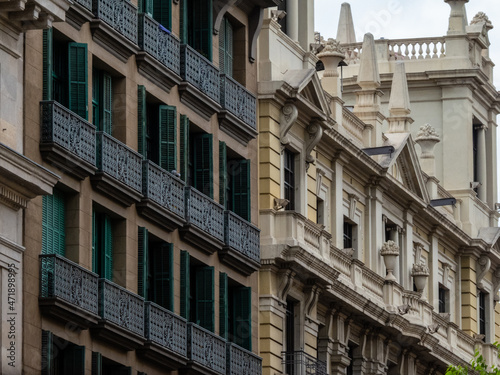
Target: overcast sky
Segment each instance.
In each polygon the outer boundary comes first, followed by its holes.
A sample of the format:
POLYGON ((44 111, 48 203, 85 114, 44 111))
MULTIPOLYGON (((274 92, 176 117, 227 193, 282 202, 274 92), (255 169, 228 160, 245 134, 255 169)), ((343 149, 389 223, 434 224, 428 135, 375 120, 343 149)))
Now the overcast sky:
MULTIPOLYGON (((362 42, 365 32, 371 32, 377 40, 382 37, 388 39, 396 39, 418 37, 433 37, 446 35, 450 10, 450 6, 442 0, 350 0, 357 41, 362 42)), ((483 11, 488 16, 494 27, 489 33, 490 43, 490 56, 497 65, 494 76, 495 86, 500 90, 500 0, 471 0, 466 5, 469 23, 478 11, 483 11)), ((328 0, 315 0, 315 31, 319 31, 325 39, 336 37, 339 15, 342 1, 328 0)))

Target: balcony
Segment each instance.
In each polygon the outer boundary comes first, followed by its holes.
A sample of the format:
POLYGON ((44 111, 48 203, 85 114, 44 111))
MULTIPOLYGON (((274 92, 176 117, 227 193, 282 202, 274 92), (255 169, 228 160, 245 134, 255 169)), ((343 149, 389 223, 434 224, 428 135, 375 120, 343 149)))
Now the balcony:
POLYGON ((192 369, 197 374, 226 374, 226 344, 225 340, 211 332, 193 323, 188 323, 187 326, 188 350, 188 368, 192 369))
POLYGON ((303 351, 297 351, 293 352, 282 352, 284 358, 283 363, 285 367, 285 373, 288 375, 328 375, 327 370, 326 363, 318 360, 312 356, 308 354, 303 351))
POLYGON ((76 177, 82 179, 95 173, 96 169, 96 162, 95 149, 96 151, 95 127, 87 121, 55 101, 43 101, 40 103, 41 115, 41 133, 40 150, 44 159, 76 177))
POLYGON ((136 61, 138 66, 139 72, 169 92, 172 87, 180 83, 180 43, 178 39, 170 33, 156 21, 146 14, 139 14, 138 35, 138 43, 141 51, 136 56, 136 61))
POLYGON ((224 243, 224 207, 220 205, 194 188, 190 187, 185 187, 186 225, 180 229, 181 235, 188 241, 210 253, 223 249, 224 243))
POLYGON ((229 375, 239 375, 243 374, 248 375, 262 375, 262 359, 253 353, 236 345, 232 343, 227 343, 227 366, 228 364, 227 373, 229 375))
POLYGON ((144 348, 139 351, 146 357, 156 361, 160 364, 174 370, 187 363, 187 324, 186 320, 163 308, 151 302, 145 302, 145 328, 146 342, 144 348))
POLYGON ((137 7, 127 0, 92 0, 92 10, 95 17, 90 23, 90 27, 94 40, 124 62, 126 62, 130 56, 138 52, 137 40, 138 20, 138 14, 137 7))
POLYGON ((98 170, 95 175, 91 179, 96 189, 127 206, 140 201, 142 197, 142 156, 105 132, 96 132, 97 149, 97 164, 98 170))
POLYGON ((144 197, 141 202, 137 204, 137 208, 141 214, 153 220, 158 224, 171 231, 185 224, 185 194, 184 190, 185 186, 184 182, 158 166, 149 160, 143 160, 143 181, 142 192, 144 197))
POLYGON ((259 269, 260 265, 260 233, 259 229, 237 215, 230 211, 225 211, 224 220, 225 227, 224 234, 225 232, 224 240, 226 245, 223 249, 219 251, 219 258, 224 262, 232 266, 248 275, 259 269))
POLYGON ((75 263, 59 255, 52 254, 50 255, 40 255, 40 288, 39 305, 42 312, 57 319, 77 325, 80 329, 85 329, 97 323, 99 319, 98 312, 98 276, 75 263))
POLYGON ((98 337, 122 348, 125 350, 132 350, 142 346, 144 342, 144 299, 141 297, 105 279, 99 279, 99 285, 98 289, 99 297, 99 314, 101 318, 97 326, 91 329, 94 336, 98 337))
POLYGON ((255 96, 229 76, 222 74, 220 77, 220 100, 222 108, 218 115, 221 129, 245 145, 252 139, 256 138, 257 134, 256 123, 256 108, 257 104, 255 96))
MULTIPOLYGON (((3 1, 0 8, 0 12, 8 28, 15 27, 17 35, 20 31, 24 32, 30 30, 51 28, 54 22, 58 22, 65 21, 66 13, 72 2, 68 0, 35 0, 31 1, 21 0, 11 0, 7 1, 3 1)), ((15 36, 15 33, 4 33, 3 38, 4 46, 9 46, 11 41, 6 39, 12 37, 17 40, 18 36, 15 36)))
POLYGON ((179 84, 179 92, 182 101, 208 121, 213 114, 221 110, 220 103, 220 83, 219 70, 208 60, 188 45, 181 45, 181 77, 184 81, 179 84))

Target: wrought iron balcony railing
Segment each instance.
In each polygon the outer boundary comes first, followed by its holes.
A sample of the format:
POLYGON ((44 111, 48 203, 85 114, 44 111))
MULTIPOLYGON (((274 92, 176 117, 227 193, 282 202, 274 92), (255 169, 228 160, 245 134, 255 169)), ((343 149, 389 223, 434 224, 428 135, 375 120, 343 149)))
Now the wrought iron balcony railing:
POLYGON ((141 49, 152 56, 165 66, 174 72, 178 75, 180 74, 180 43, 178 39, 167 31, 155 20, 146 14, 139 14, 139 25, 138 44, 141 49))
POLYGON ((93 6, 92 4, 93 12, 95 17, 104 21, 105 22, 119 33, 134 43, 137 43, 137 30, 138 14, 137 7, 127 0, 93 0, 93 6))
POLYGON ((226 341, 213 333, 193 323, 187 323, 188 351, 188 359, 192 361, 194 365, 201 366, 216 372, 218 374, 226 374, 226 341))
POLYGON ((181 78, 192 85, 211 99, 217 103, 220 103, 220 85, 219 70, 207 59, 188 45, 183 44, 181 47, 181 78))
POLYGON ((160 346, 185 358, 187 357, 187 324, 186 320, 167 310, 151 302, 145 302, 145 331, 146 339, 160 346))
POLYGON ((247 221, 230 211, 225 211, 225 241, 226 245, 244 255, 253 261, 260 262, 260 233, 259 229, 247 221))
POLYGON ((43 101, 40 103, 41 111, 41 139, 40 148, 45 158, 67 171, 76 175, 82 178, 89 174, 93 174, 96 168, 96 156, 95 152, 96 148, 95 127, 87 121, 55 101, 43 101))
POLYGON ((239 375, 243 374, 248 375, 262 375, 262 359, 253 353, 233 343, 227 343, 227 375, 239 375))
POLYGON ((144 299, 141 297, 105 279, 99 279, 99 314, 104 321, 113 323, 118 326, 135 334, 144 337, 144 299))
POLYGON ((227 110, 253 129, 256 129, 256 110, 257 102, 255 96, 252 94, 243 86, 230 77, 224 74, 220 75, 221 102, 222 108, 227 110))
POLYGON ((92 12, 92 0, 75 0, 75 2, 79 4, 91 12, 92 12))
POLYGON ((72 312, 76 314, 79 309, 84 317, 88 313, 97 316, 98 312, 98 275, 59 255, 53 254, 49 255, 40 255, 40 301, 41 305, 49 305, 48 301, 53 300, 54 304, 58 301, 62 301, 67 307, 70 316, 72 312))
POLYGON ((285 371, 287 375, 327 375, 326 365, 327 364, 302 351, 297 351, 293 352, 283 352, 283 363, 285 367, 285 371))

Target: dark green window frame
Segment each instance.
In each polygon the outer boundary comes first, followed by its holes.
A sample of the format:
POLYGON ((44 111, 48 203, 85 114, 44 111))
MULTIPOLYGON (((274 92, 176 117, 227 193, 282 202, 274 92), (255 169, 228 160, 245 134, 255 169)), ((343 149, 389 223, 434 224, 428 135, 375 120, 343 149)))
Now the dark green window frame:
POLYGON ((219 69, 221 74, 225 74, 233 78, 234 46, 234 34, 233 27, 231 23, 227 18, 228 17, 223 17, 220 28, 219 33, 219 69))
POLYGON ((193 177, 192 184, 195 188, 211 198, 213 198, 213 134, 196 134, 193 138, 192 149, 192 173, 193 177))
POLYGON ((41 375, 62 375, 64 374, 85 375, 85 347, 76 345, 68 342, 55 336, 52 332, 48 331, 42 330, 42 364, 41 375))
POLYGON ((112 81, 112 77, 105 71, 95 69, 93 70, 92 85, 92 120, 98 131, 103 131, 109 134, 112 134, 112 114, 113 104, 112 81))
POLYGON ((112 219, 106 214, 93 211, 92 222, 92 231, 93 235, 92 248, 92 270, 102 278, 112 281, 113 279, 113 240, 112 219))
POLYGON ((139 0, 139 13, 146 13, 158 22, 164 27, 169 30, 171 30, 172 16, 172 0, 139 0))
POLYGON ((212 47, 213 25, 213 15, 212 0, 181 0, 181 41, 188 44, 206 58, 212 62, 212 47))
POLYGON ((42 201, 42 254, 57 254, 65 257, 66 228, 66 208, 65 197, 63 193, 57 189, 54 189, 52 196, 43 196, 42 201))

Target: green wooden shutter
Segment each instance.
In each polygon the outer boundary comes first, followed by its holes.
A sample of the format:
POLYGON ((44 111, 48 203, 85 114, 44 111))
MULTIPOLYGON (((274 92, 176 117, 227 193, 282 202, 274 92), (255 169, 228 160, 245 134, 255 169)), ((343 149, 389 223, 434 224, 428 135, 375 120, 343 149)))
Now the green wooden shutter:
POLYGON ((54 355, 53 340, 53 336, 52 332, 48 331, 42 330, 42 346, 41 351, 42 349, 41 358, 42 364, 41 375, 52 375, 54 371, 54 355))
POLYGON ((219 335, 227 340, 228 338, 229 319, 228 308, 229 304, 228 297, 228 277, 226 273, 220 272, 219 276, 219 335))
POLYGON ((140 154, 142 154, 143 158, 147 160, 148 154, 148 147, 147 124, 147 114, 146 90, 144 85, 138 85, 138 150, 140 154))
POLYGON ((190 256, 188 252, 184 250, 181 250, 180 275, 181 273, 180 284, 180 305, 180 313, 182 317, 189 320, 190 318, 190 256))
POLYGON ((188 0, 180 0, 180 37, 181 43, 185 44, 188 43, 188 0))
POLYGON ((101 277, 105 278, 108 280, 112 281, 113 277, 113 250, 112 227, 111 218, 107 215, 103 213, 101 224, 101 257, 102 261, 101 266, 101 277))
POLYGON ((152 265, 153 289, 153 296, 152 300, 159 305, 172 311, 173 311, 173 302, 174 292, 173 288, 174 284, 173 279, 173 244, 165 242, 158 246, 151 254, 153 261, 152 265))
POLYGON ((213 139, 212 134, 203 134, 197 136, 194 140, 194 182, 194 187, 211 198, 213 198, 213 157, 212 148, 213 139))
POLYGON ((149 236, 147 228, 143 227, 139 227, 138 230, 138 291, 139 295, 147 300, 148 298, 148 276, 149 272, 148 269, 149 265, 148 256, 149 251, 148 246, 149 236))
POLYGON ((153 0, 154 5, 153 6, 153 18, 166 28, 171 31, 171 6, 172 0, 153 0))
POLYGON ((43 29, 43 100, 53 100, 53 35, 53 28, 43 29))
POLYGON ((160 144, 159 163, 161 167, 170 172, 177 169, 176 137, 177 115, 176 107, 164 105, 159 105, 159 130, 160 134, 159 139, 160 144))
POLYGON ((189 171, 189 118, 185 115, 180 115, 180 169, 181 179, 186 182, 188 177, 189 171))
POLYGON ((146 13, 150 16, 154 15, 153 14, 153 0, 140 0, 139 3, 139 13, 146 13))
POLYGON ((95 273, 99 273, 99 266, 98 247, 98 234, 96 220, 96 214, 94 210, 92 213, 92 271, 95 273))
POLYGON ((219 141, 219 203, 227 208, 227 189, 228 185, 227 178, 227 150, 226 143, 219 141))
POLYGON ((225 59, 226 39, 225 35, 226 23, 226 17, 223 17, 223 18, 220 25, 219 34, 219 69, 221 74, 226 74, 225 71, 225 59))
POLYGON ((196 314, 195 319, 197 324, 214 333, 214 267, 207 266, 196 269, 196 314))
POLYGON ((251 317, 251 287, 240 287, 233 290, 233 315, 232 319, 233 323, 233 339, 234 343, 248 350, 252 351, 252 340, 251 317))
POLYGON ((102 106, 101 104, 102 112, 102 130, 108 134, 112 134, 112 109, 113 105, 112 86, 112 79, 110 75, 102 72, 102 106))
POLYGON ((87 44, 75 43, 68 43, 68 65, 69 101, 69 109, 79 115, 84 119, 88 119, 87 100, 88 93, 87 84, 88 80, 87 75, 87 44))
POLYGON ((233 77, 233 28, 231 24, 228 19, 224 17, 221 22, 219 34, 219 68, 221 73, 233 77))
POLYGON ((65 257, 65 204, 64 195, 54 188, 52 196, 43 196, 42 201, 42 254, 57 254, 65 257))
POLYGON ((92 352, 92 370, 91 374, 94 375, 104 375, 102 369, 102 354, 98 352, 92 352))
POLYGON ((191 0, 189 3, 190 6, 188 10, 188 44, 212 62, 212 40, 213 30, 212 21, 212 0, 191 0))
POLYGON ((92 74, 92 122, 96 127, 98 131, 102 130, 100 122, 100 111, 101 113, 100 104, 100 95, 101 97, 100 88, 101 85, 100 80, 100 73, 97 69, 93 69, 92 74))
POLYGON ((63 365, 63 374, 81 375, 85 375, 85 347, 83 346, 71 345, 64 350, 63 365))
POLYGON ((233 211, 244 219, 250 222, 251 216, 250 182, 250 160, 238 160, 237 168, 234 169, 234 173, 231 175, 231 179, 233 211))

